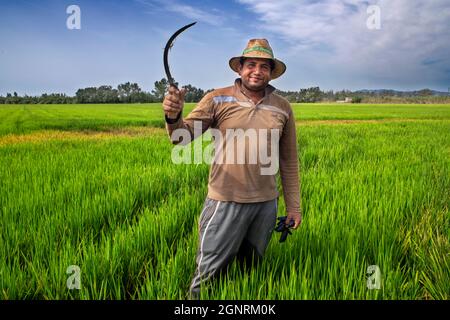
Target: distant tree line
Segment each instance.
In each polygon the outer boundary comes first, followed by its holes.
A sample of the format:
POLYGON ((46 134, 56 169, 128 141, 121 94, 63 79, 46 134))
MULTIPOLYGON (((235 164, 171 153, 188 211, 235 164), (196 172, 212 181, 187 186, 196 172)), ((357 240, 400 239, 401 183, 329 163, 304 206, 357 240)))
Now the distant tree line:
MULTIPOLYGON (((46 94, 39 96, 19 96, 16 92, 7 94, 6 97, 0 96, 0 104, 66 104, 79 103, 83 104, 87 103, 91 104, 102 103, 144 103, 161 102, 164 98, 169 86, 168 81, 164 78, 154 83, 154 89, 150 92, 143 91, 137 83, 132 83, 128 82, 118 85, 116 89, 108 85, 78 89, 73 97, 58 93, 46 94)), ((309 88, 302 88, 297 91, 286 91, 278 90, 275 92, 284 97, 289 101, 295 103, 305 103, 345 101, 355 103, 365 102, 366 103, 403 103, 407 102, 412 103, 450 103, 450 95, 447 93, 434 91, 429 89, 424 89, 416 91, 372 90, 365 90, 353 91, 347 90, 335 91, 331 90, 327 91, 323 91, 318 87, 311 87, 309 88)), ((199 102, 204 95, 213 89, 205 91, 189 84, 185 87, 187 91, 185 97, 185 102, 199 102)))
MULTIPOLYGON (((89 87, 77 90, 73 97, 58 93, 46 94, 39 96, 19 96, 17 92, 9 93, 5 96, 0 96, 0 104, 73 104, 77 103, 82 104, 111 103, 143 103, 162 102, 169 86, 168 81, 164 78, 154 83, 154 89, 150 92, 143 91, 137 83, 132 83, 128 82, 118 85, 116 89, 109 85, 105 85, 98 87, 89 87)), ((185 97, 185 102, 198 102, 205 94, 212 90, 205 91, 189 84, 185 87, 187 91, 185 97)))
POLYGON ((353 103, 359 103, 363 102, 367 103, 394 102, 402 103, 406 102, 417 103, 442 102, 450 103, 450 93, 438 92, 428 89, 424 89, 416 91, 375 90, 365 90, 353 91, 347 90, 335 91, 331 90, 327 91, 323 91, 318 87, 311 87, 309 88, 301 89, 298 91, 284 91, 278 90, 275 92, 284 97, 291 102, 296 103, 332 102, 349 100, 353 103))

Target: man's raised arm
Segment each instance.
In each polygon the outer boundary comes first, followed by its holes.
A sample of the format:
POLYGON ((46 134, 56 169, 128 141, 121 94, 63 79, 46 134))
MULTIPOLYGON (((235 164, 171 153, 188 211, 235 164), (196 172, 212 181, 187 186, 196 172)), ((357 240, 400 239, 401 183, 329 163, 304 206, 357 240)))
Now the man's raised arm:
POLYGON ((163 102, 163 108, 165 115, 166 125, 166 129, 173 144, 187 144, 202 134, 211 126, 213 119, 213 102, 210 94, 205 95, 197 105, 183 121, 182 115, 184 104, 185 89, 179 90, 172 86, 171 86, 163 102), (186 141, 182 137, 186 137, 186 133, 191 138, 186 141))

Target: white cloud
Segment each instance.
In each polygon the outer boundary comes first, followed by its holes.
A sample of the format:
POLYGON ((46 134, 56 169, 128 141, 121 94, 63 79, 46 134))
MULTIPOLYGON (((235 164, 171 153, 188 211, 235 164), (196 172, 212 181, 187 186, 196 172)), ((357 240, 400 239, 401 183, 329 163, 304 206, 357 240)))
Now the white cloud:
POLYGON ((450 78, 450 4, 448 0, 423 1, 419 0, 380 0, 368 1, 346 0, 300 0, 296 1, 282 0, 237 0, 259 17, 258 18, 262 29, 275 34, 287 42, 290 47, 283 54, 290 60, 300 56, 306 65, 317 65, 317 70, 345 73, 349 76, 384 79, 406 85, 418 80, 431 83, 450 78), (381 10, 381 30, 369 30, 365 24, 369 16, 367 9, 369 5, 378 5, 381 10))
POLYGON ((223 21, 222 17, 218 15, 212 14, 202 10, 188 5, 173 2, 167 4, 166 7, 167 10, 183 15, 189 19, 193 19, 198 21, 202 21, 211 25, 217 26, 222 25, 223 21))
POLYGON ((154 10, 160 10, 162 9, 166 11, 175 13, 190 19, 203 22, 215 26, 221 26, 224 22, 223 16, 216 9, 215 11, 217 14, 212 13, 190 5, 175 1, 153 0, 134 0, 137 2, 154 10))

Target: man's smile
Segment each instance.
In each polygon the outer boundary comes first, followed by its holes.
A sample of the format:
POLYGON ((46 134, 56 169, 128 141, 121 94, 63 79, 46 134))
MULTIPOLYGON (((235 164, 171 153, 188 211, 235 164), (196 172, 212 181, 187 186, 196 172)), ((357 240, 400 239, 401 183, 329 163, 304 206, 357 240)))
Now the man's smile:
POLYGON ((263 79, 258 77, 250 77, 250 80, 257 82, 259 81, 263 81, 263 79))

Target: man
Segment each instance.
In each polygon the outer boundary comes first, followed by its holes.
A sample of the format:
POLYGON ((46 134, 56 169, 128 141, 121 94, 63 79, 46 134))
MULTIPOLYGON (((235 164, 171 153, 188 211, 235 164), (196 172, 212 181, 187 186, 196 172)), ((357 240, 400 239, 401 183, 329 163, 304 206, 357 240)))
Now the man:
POLYGON ((285 64, 274 57, 272 49, 266 39, 252 39, 248 43, 242 55, 230 59, 229 66, 240 75, 233 86, 215 90, 207 94, 183 121, 182 116, 185 90, 171 87, 163 103, 166 121, 166 129, 174 144, 181 142, 172 135, 177 130, 186 130, 194 139, 194 127, 201 128, 201 134, 209 129, 216 130, 226 138, 219 142, 219 147, 227 147, 238 153, 243 152, 246 161, 236 163, 235 159, 227 156, 226 161, 213 161, 209 174, 208 193, 199 221, 199 242, 196 260, 197 266, 190 289, 190 298, 199 298, 200 285, 220 271, 224 271, 235 256, 245 265, 259 261, 264 254, 276 222, 278 193, 275 174, 263 174, 261 159, 258 163, 247 163, 254 149, 252 138, 258 137, 258 147, 270 148, 273 153, 279 151, 279 169, 287 211, 287 225, 293 219, 295 230, 302 221, 300 201, 300 187, 298 169, 298 160, 294 114, 288 101, 274 93, 275 88, 268 83, 282 75, 286 69, 285 64), (239 134, 234 136, 229 133, 240 132, 245 134, 255 129, 259 134, 244 136, 250 140, 236 147, 229 138, 239 138, 239 134), (269 136, 260 135, 270 130, 269 136), (277 145, 274 149, 273 140, 277 145))

